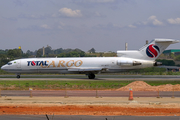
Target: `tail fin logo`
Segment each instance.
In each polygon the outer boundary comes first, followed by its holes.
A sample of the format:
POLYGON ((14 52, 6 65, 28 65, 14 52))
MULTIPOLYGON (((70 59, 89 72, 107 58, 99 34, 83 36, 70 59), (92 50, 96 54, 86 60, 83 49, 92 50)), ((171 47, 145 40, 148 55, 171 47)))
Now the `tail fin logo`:
POLYGON ((151 58, 157 57, 160 52, 160 50, 158 46, 153 44, 152 44, 148 46, 146 50, 147 57, 148 56, 151 58))

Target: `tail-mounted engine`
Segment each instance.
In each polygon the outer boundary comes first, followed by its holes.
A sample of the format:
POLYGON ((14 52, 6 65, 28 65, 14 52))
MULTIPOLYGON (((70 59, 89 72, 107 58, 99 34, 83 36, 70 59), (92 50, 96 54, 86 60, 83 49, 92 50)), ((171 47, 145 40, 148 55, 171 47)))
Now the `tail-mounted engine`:
POLYGON ((117 63, 117 65, 122 66, 128 67, 129 66, 135 66, 143 64, 142 63, 138 61, 126 60, 118 60, 117 63))

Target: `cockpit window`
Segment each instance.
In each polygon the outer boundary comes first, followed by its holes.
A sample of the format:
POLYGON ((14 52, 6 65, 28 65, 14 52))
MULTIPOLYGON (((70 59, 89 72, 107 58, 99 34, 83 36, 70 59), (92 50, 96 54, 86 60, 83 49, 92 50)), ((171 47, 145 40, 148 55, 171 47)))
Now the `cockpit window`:
POLYGON ((9 62, 8 65, 9 65, 13 64, 9 62))

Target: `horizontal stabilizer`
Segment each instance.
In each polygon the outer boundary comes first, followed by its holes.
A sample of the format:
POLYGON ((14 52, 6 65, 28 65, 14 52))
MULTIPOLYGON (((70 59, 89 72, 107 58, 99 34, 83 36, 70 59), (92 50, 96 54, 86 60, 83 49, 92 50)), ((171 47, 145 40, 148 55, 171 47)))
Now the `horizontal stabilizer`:
POLYGON ((167 42, 172 44, 180 42, 178 41, 180 40, 168 39, 155 39, 155 42, 158 43, 163 43, 167 42))

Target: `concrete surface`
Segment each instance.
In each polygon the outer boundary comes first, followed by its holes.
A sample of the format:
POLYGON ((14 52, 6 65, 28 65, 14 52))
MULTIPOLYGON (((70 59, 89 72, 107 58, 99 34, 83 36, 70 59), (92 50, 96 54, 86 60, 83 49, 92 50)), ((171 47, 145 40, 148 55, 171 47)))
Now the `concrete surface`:
POLYGON ((134 98, 134 100, 130 101, 129 101, 127 97, 105 97, 101 98, 91 97, 67 97, 69 98, 61 97, 23 97, 1 97, 0 100, 0 105, 11 105, 9 104, 16 105, 16 104, 25 105, 31 104, 38 105, 76 105, 130 105, 132 104, 137 105, 141 104, 152 105, 160 105, 164 104, 173 105, 177 104, 176 105, 175 107, 180 107, 180 98, 169 98, 171 97, 165 98, 156 98, 148 97, 134 98))

